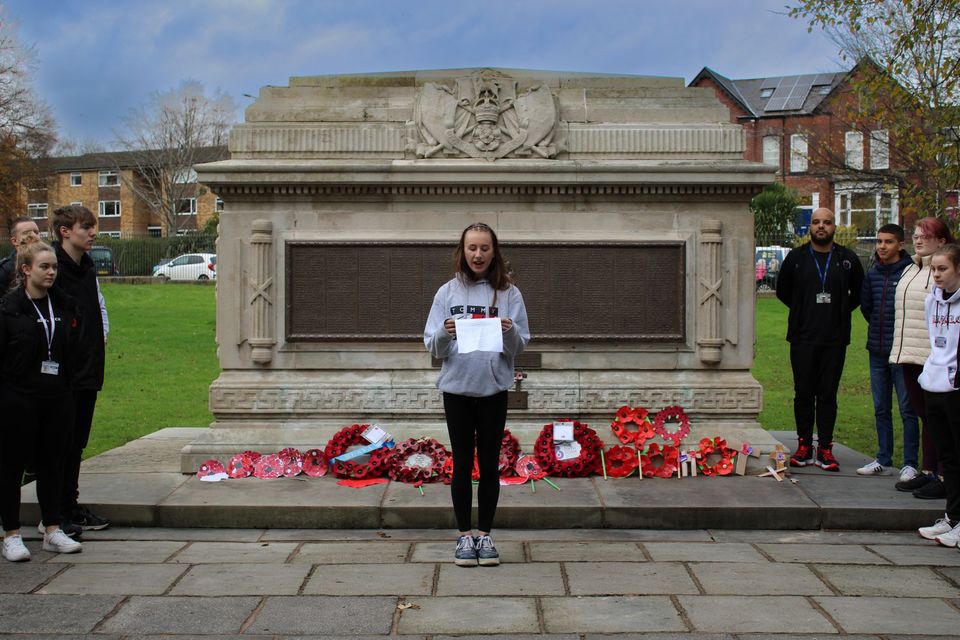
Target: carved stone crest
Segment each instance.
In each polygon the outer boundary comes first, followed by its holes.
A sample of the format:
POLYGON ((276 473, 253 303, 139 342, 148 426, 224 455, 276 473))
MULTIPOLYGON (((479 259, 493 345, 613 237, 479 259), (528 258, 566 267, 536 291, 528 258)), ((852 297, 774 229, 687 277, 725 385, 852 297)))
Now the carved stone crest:
POLYGON ((413 128, 416 157, 429 158, 439 154, 493 160, 501 158, 536 155, 542 158, 554 158, 561 149, 558 139, 561 132, 557 100, 548 87, 540 84, 517 96, 518 83, 515 79, 492 70, 481 70, 469 76, 457 78, 455 87, 427 82, 418 92, 414 109, 413 128))

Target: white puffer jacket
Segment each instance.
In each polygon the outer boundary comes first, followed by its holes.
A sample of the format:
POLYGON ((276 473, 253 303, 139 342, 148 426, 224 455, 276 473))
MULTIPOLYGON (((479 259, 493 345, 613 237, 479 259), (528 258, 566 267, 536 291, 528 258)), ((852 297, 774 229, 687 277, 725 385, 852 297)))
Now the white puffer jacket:
POLYGON ((895 317, 894 332, 889 362, 896 364, 913 364, 922 366, 929 356, 930 348, 929 336, 924 315, 924 303, 927 296, 935 286, 931 276, 930 264, 932 256, 919 257, 913 256, 914 263, 904 270, 897 287, 895 301, 895 317))

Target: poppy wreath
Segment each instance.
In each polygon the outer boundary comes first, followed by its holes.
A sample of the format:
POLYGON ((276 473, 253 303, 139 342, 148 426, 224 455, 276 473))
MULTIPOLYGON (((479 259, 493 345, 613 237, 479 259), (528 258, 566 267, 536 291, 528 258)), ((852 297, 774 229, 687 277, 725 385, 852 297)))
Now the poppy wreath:
POLYGON ((606 470, 606 474, 611 477, 620 478, 628 476, 639 466, 639 459, 635 448, 631 446, 617 445, 610 448, 605 454, 606 470))
POLYGON ((230 478, 243 478, 251 476, 253 474, 256 461, 261 457, 260 452, 246 451, 235 455, 229 460, 227 467, 227 472, 230 478))
POLYGON ((614 434, 622 444, 627 445, 634 444, 641 448, 644 443, 655 435, 654 425, 649 421, 649 411, 642 407, 632 408, 628 406, 622 406, 617 412, 615 417, 611 424, 611 428, 614 434), (629 424, 634 424, 638 427, 636 431, 627 428, 629 424))
POLYGON ((670 478, 676 471, 679 461, 679 451, 676 446, 666 445, 661 446, 657 443, 652 443, 640 458, 642 469, 642 473, 644 477, 651 477, 670 478), (653 464, 658 461, 660 464, 653 464))
POLYGON ((411 438, 399 444, 394 448, 388 473, 391 479, 407 483, 427 483, 442 479, 444 465, 447 459, 452 459, 452 455, 440 442, 432 438, 411 438))
POLYGON ((561 461, 557 459, 553 437, 553 423, 549 423, 544 426, 534 445, 534 452, 542 469, 549 475, 572 477, 583 477, 599 471, 599 453, 602 447, 602 443, 594 430, 588 426, 577 421, 573 421, 574 427, 574 440, 580 444, 581 448, 579 457, 568 461, 561 461))
POLYGON ((370 426, 366 424, 355 424, 343 428, 335 434, 327 444, 323 452, 330 463, 330 471, 339 478, 354 478, 359 479, 377 477, 381 477, 389 462, 392 450, 382 447, 371 452, 369 462, 362 464, 357 463, 352 460, 333 462, 332 459, 345 453, 350 446, 368 443, 362 434, 370 426))
POLYGON ((301 452, 295 448, 289 447, 280 450, 277 454, 281 461, 283 469, 281 474, 287 477, 294 477, 302 472, 303 458, 301 452))
POLYGON ((499 464, 499 469, 500 475, 504 476, 513 475, 515 471, 514 467, 520 455, 520 445, 518 439, 507 429, 505 429, 500 449, 499 464))
POLYGON ((733 471, 734 466, 732 458, 736 455, 736 451, 727 447, 726 440, 718 436, 713 439, 705 438, 701 439, 696 456, 698 461, 698 469, 705 476, 728 475, 733 471), (714 454, 720 455, 720 459, 712 465, 707 462, 707 457, 714 454))
POLYGON ((320 450, 315 448, 306 451, 303 455, 302 466, 303 473, 310 477, 323 477, 327 472, 328 468, 328 464, 325 454, 320 450))
POLYGON ((515 471, 518 476, 525 479, 539 480, 547 475, 534 455, 524 455, 519 457, 515 465, 515 471))
POLYGON ((690 422, 688 417, 684 411, 680 406, 669 406, 664 408, 656 414, 654 421, 654 428, 657 434, 661 436, 665 441, 670 441, 674 447, 679 447, 681 442, 690 432, 690 422), (667 420, 675 420, 679 421, 679 425, 676 431, 671 432, 667 430, 666 426, 667 420))

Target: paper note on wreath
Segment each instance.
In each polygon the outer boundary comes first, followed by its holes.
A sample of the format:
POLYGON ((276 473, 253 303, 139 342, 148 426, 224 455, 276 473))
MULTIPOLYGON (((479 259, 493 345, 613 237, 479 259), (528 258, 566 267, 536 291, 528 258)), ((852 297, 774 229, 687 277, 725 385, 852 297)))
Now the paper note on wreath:
POLYGON ((499 353, 503 351, 502 325, 499 318, 481 318, 477 319, 459 319, 455 320, 458 348, 460 354, 476 351, 493 352, 499 353))

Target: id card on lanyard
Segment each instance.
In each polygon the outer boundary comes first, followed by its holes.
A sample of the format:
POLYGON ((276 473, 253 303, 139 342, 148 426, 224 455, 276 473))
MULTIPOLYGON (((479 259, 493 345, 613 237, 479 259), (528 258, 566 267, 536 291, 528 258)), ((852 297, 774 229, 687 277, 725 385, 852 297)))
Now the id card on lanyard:
POLYGON ((821 284, 821 292, 816 294, 816 304, 831 304, 831 294, 825 291, 826 282, 833 250, 832 246, 827 256, 826 265, 822 270, 811 245, 810 250, 811 256, 817 269, 821 284))
POLYGON ((52 358, 52 345, 55 333, 55 318, 51 300, 48 293, 47 299, 49 316, 49 325, 37 306, 31 298, 27 296, 37 313, 39 320, 43 327, 48 349, 48 358, 41 363, 41 374, 57 376, 59 372, 59 363, 52 358))

